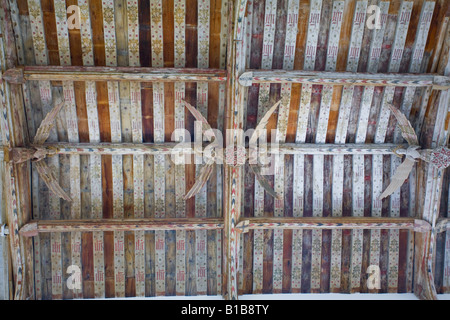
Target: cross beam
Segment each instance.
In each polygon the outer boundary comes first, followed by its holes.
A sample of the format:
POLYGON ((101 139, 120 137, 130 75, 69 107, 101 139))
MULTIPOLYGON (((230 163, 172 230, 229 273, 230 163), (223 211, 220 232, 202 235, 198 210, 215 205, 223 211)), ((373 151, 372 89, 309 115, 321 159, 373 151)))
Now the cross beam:
POLYGON ((72 220, 35 220, 28 223, 20 229, 19 234, 26 237, 36 236, 40 233, 71 232, 117 231, 141 231, 164 230, 210 230, 223 229, 223 219, 217 218, 187 219, 178 219, 94 219, 72 220))
POLYGON ((250 230, 259 229, 267 230, 270 229, 310 229, 308 230, 339 229, 365 230, 372 229, 399 229, 410 230, 423 233, 431 230, 431 226, 427 221, 411 218, 395 218, 373 217, 305 217, 292 218, 289 217, 285 218, 247 218, 239 223, 236 227, 239 231, 244 233, 250 230))
MULTIPOLYGON (((72 155, 76 154, 81 155, 90 155, 94 154, 107 155, 126 155, 130 154, 147 155, 152 155, 161 154, 166 155, 186 153, 185 154, 201 153, 201 151, 197 151, 198 146, 193 143, 187 143, 183 144, 167 142, 168 143, 143 143, 139 144, 127 143, 98 143, 94 144, 86 143, 47 143, 38 147, 44 149, 47 154, 51 154, 72 155)), ((327 144, 301 144, 291 143, 273 144, 269 143, 267 152, 271 154, 292 154, 315 155, 372 155, 376 154, 393 155, 398 148, 407 148, 407 146, 394 144, 327 144)), ((18 152, 29 150, 30 148, 19 147, 12 150, 18 152)), ((12 159, 14 157, 10 156, 8 158, 12 159)), ((250 148, 246 148, 247 152, 250 148)))
POLYGON ((3 80, 13 84, 22 84, 28 81, 123 81, 156 82, 173 82, 177 81, 188 82, 224 82, 227 78, 227 71, 220 69, 205 69, 183 68, 159 68, 137 67, 119 67, 75 66, 27 66, 23 67, 10 69, 3 73, 3 80))
POLYGON ((326 85, 343 85, 366 86, 381 86, 404 87, 431 87, 437 90, 448 90, 450 87, 450 77, 433 74, 416 74, 382 73, 377 74, 369 73, 335 72, 307 71, 264 70, 246 70, 239 78, 240 85, 245 86, 249 86, 260 83, 304 83, 326 85))
MULTIPOLYGON (((33 220, 24 225, 19 231, 20 236, 30 237, 35 236, 39 233, 78 232, 111 231, 143 231, 166 230, 215 230, 224 228, 224 218, 169 218, 165 219, 149 218, 142 219, 90 219, 68 220, 33 220)), ((431 225, 427 222, 423 220, 412 218, 358 217, 323 217, 317 218, 313 217, 279 218, 249 218, 241 219, 236 226, 236 231, 244 233, 256 229, 314 229, 318 230, 329 229, 397 229, 410 230, 423 233, 431 230, 431 225)))

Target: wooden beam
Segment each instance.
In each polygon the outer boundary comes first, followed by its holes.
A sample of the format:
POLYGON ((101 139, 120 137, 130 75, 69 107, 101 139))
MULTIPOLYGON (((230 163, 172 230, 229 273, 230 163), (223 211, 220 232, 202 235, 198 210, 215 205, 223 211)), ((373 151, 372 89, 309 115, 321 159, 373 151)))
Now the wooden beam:
POLYGON ((298 217, 294 218, 288 217, 277 217, 273 218, 247 218, 239 222, 236 227, 239 232, 246 232, 250 230, 289 229, 294 230, 310 229, 308 230, 321 230, 328 229, 335 230, 350 229, 354 230, 381 229, 392 229, 396 230, 403 229, 422 233, 431 230, 431 225, 426 221, 413 218, 400 218, 348 217, 298 217))
MULTIPOLYGON (((232 18, 233 14, 228 0, 221 0, 221 9, 220 44, 220 50, 219 67, 226 70, 227 62, 227 44, 230 38, 231 38, 228 33, 229 27, 230 17, 232 18)), ((219 229, 216 233, 216 241, 217 263, 216 269, 217 279, 217 294, 223 294, 223 280, 224 278, 222 274, 226 268, 223 263, 223 248, 223 232, 219 229)), ((223 130, 224 122, 224 117, 226 105, 226 96, 228 91, 226 87, 226 83, 219 83, 219 96, 217 129, 221 131, 223 130)), ((223 168, 218 167, 216 168, 217 176, 217 192, 216 196, 217 210, 217 216, 223 217, 223 197, 224 189, 223 168)))
POLYGON ((442 218, 437 221, 435 229, 436 231, 436 233, 441 233, 447 231, 450 227, 450 218, 442 218))
MULTIPOLYGON (((30 196, 28 191, 29 171, 29 166, 14 166, 6 163, 4 167, 4 182, 3 189, 6 208, 6 220, 9 230, 9 245, 13 286, 10 282, 10 297, 16 299, 34 299, 33 281, 33 263, 32 242, 21 239, 18 235, 18 231, 24 220, 31 218, 31 211, 29 206, 30 196)), ((1 112, 0 123, 1 143, 3 147, 11 148, 17 145, 26 145, 28 138, 24 121, 24 108, 22 102, 21 89, 17 86, 11 86, 6 83, 0 83, 0 108, 1 112)), ((0 72, 5 72, 6 68, 11 68, 18 64, 15 42, 21 39, 14 37, 14 20, 18 15, 11 16, 10 1, 2 0, 0 14, 0 31, 1 35, 0 42, 0 72)))
POLYGON ((371 73, 341 72, 306 71, 264 70, 246 70, 239 78, 240 85, 248 87, 254 84, 263 83, 298 83, 322 85, 343 85, 366 86, 401 87, 431 87, 437 90, 446 90, 450 88, 450 78, 446 76, 441 76, 437 74, 421 74, 379 73, 375 74, 371 73))
POLYGON ((21 84, 27 81, 115 81, 164 82, 186 81, 195 82, 200 81, 207 82, 225 82, 227 78, 227 71, 219 69, 170 68, 129 67, 118 67, 110 66, 106 67, 88 66, 26 66, 24 67, 10 69, 4 72, 2 79, 13 84, 21 84))
POLYGON ((175 218, 169 219, 148 218, 146 219, 91 219, 69 220, 33 220, 22 227, 19 231, 20 236, 29 237, 35 236, 39 233, 80 232, 113 231, 144 231, 167 230, 210 230, 223 229, 223 219, 218 218, 186 219, 175 218))
MULTIPOLYGON (((247 4, 247 0, 229 1, 230 6, 229 9, 230 17, 228 25, 229 26, 228 59, 227 69, 231 76, 227 80, 228 87, 226 123, 227 133, 226 140, 229 145, 243 145, 243 136, 239 134, 238 128, 243 128, 244 119, 243 88, 238 82, 238 77, 245 69, 245 47, 244 26, 247 20, 245 16, 247 4)), ((237 285, 237 279, 239 236, 235 228, 237 222, 241 213, 242 184, 243 172, 242 167, 230 167, 225 167, 224 202, 225 232, 224 233, 225 252, 224 283, 227 285, 224 292, 225 298, 234 300, 238 298, 237 285)))
MULTIPOLYGON (((197 152, 194 149, 194 144, 188 143, 181 146, 177 143, 168 142, 164 143, 97 143, 93 144, 87 143, 47 143, 42 146, 49 155, 57 154, 74 155, 90 155, 94 154, 107 155, 125 155, 129 154, 138 155, 168 155, 181 153, 192 154, 197 152)), ((268 144, 267 148, 267 152, 273 154, 288 154, 293 155, 298 154, 311 155, 393 155, 396 148, 407 148, 407 146, 387 143, 385 144, 321 144, 281 143, 276 145, 268 144)), ((28 149, 26 148, 16 148, 15 150, 20 152, 28 149)))
MULTIPOLYGON (((425 199, 418 202, 418 209, 419 217, 429 222, 434 228, 426 234, 415 237, 415 264, 414 291, 415 295, 421 299, 432 300, 437 300, 437 294, 434 282, 433 266, 433 262, 436 252, 435 248, 436 234, 437 230, 436 225, 438 221, 444 170, 428 165, 424 164, 423 175, 419 176, 423 185, 418 189, 419 199, 425 199)), ((434 148, 447 145, 449 136, 448 133, 448 107, 450 99, 450 90, 440 92, 439 103, 434 106, 433 115, 429 115, 430 119, 425 118, 425 121, 434 124, 434 131, 431 139, 428 140, 425 147, 430 148, 434 148)), ((446 76, 450 76, 450 61, 449 56, 446 52, 450 46, 450 30, 447 26, 447 31, 445 35, 444 46, 446 49, 442 52, 439 64, 439 72, 446 76)))
MULTIPOLYGON (((168 219, 145 218, 141 219, 88 219, 66 220, 33 220, 26 224, 19 230, 19 235, 27 237, 35 236, 39 233, 78 232, 109 231, 143 231, 166 230, 216 230, 223 229, 223 219, 219 218, 174 218, 168 219)), ((236 227, 239 232, 245 232, 256 229, 264 230, 273 229, 381 229, 404 229, 422 233, 431 230, 431 225, 424 220, 412 218, 366 217, 298 217, 294 218, 288 217, 261 218, 257 217, 255 218, 247 218, 239 222, 236 227)), ((449 223, 448 219, 442 219, 441 223, 449 223)))

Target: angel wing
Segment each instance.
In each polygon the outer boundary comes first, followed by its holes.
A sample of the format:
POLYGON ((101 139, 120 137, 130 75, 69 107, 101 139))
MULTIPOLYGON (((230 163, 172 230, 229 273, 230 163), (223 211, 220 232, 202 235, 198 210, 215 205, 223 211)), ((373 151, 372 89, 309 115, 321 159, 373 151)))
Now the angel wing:
POLYGON ((281 196, 276 193, 273 189, 268 181, 261 173, 261 169, 259 166, 252 164, 250 164, 250 167, 255 175, 256 178, 262 187, 272 196, 277 199, 281 200, 281 196))
POLYGON ((34 139, 33 144, 37 145, 41 145, 46 141, 50 134, 50 132, 53 127, 55 122, 54 121, 57 115, 63 106, 64 106, 65 102, 63 101, 55 106, 46 116, 42 122, 36 133, 36 135, 34 139))
POLYGON ((249 141, 250 146, 251 145, 255 145, 259 136, 259 132, 260 132, 265 129, 269 120, 271 116, 275 110, 280 104, 282 100, 280 100, 271 107, 262 118, 256 128, 249 141))
MULTIPOLYGON (((255 146, 261 131, 265 129, 269 120, 271 116, 281 103, 281 99, 271 107, 261 119, 256 128, 249 141, 249 146, 255 146)), ((251 160, 250 167, 256 178, 262 187, 271 195, 276 199, 280 199, 280 195, 277 195, 271 186, 268 181, 261 173, 261 167, 254 164, 251 160)), ((254 157, 255 155, 251 156, 254 157)))
POLYGON ((188 192, 184 197, 184 201, 196 195, 202 188, 206 183, 210 177, 212 173, 213 169, 213 163, 209 163, 211 164, 205 164, 201 167, 199 175, 196 178, 196 180, 194 184, 188 192))
MULTIPOLYGON (((210 177, 212 173, 213 168, 213 164, 212 163, 206 164, 201 167, 200 172, 193 186, 184 197, 184 201, 196 195, 206 183, 210 177)), ((196 120, 202 122, 202 131, 205 136, 210 140, 212 138, 217 139, 209 123, 198 110, 188 103, 182 99, 182 101, 188 110, 189 110, 196 120)))
POLYGON ((390 195, 399 188, 400 188, 408 177, 415 163, 414 161, 407 158, 405 158, 404 162, 398 167, 394 175, 391 179, 391 181, 389 185, 386 189, 380 196, 379 198, 380 200, 390 195))
POLYGON ((70 202, 72 201, 71 199, 60 186, 55 177, 48 166, 47 165, 45 161, 41 160, 42 161, 35 162, 36 168, 40 176, 48 187, 53 193, 61 198, 70 202))
POLYGON ((208 139, 215 138, 216 138, 209 123, 208 122, 203 116, 200 111, 199 111, 194 107, 185 101, 183 99, 182 101, 188 110, 189 110, 196 120, 201 122, 202 124, 202 131, 208 139))
POLYGON ((418 139, 416 134, 411 124, 407 119, 403 113, 391 104, 389 104, 389 107, 391 111, 394 115, 397 121, 403 137, 408 143, 409 145, 414 146, 419 145, 418 139))

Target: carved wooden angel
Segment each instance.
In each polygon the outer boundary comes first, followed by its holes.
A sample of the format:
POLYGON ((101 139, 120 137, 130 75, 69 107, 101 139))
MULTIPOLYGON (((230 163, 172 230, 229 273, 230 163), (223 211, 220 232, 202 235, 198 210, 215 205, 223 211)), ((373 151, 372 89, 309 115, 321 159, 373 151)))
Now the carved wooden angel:
POLYGON ((408 178, 409 174, 413 168, 417 159, 421 159, 440 169, 448 167, 450 164, 450 150, 445 147, 437 148, 433 150, 427 149, 420 149, 419 141, 415 132, 410 123, 402 112, 390 104, 389 108, 396 118, 403 137, 408 143, 409 145, 407 149, 400 149, 395 152, 400 155, 405 155, 405 159, 401 165, 397 169, 389 185, 384 192, 380 196, 380 200, 390 195, 399 188, 400 188, 407 178, 408 178))
MULTIPOLYGON (((281 197, 275 192, 266 178, 262 174, 262 165, 257 161, 256 154, 250 155, 245 155, 245 152, 240 152, 240 150, 230 150, 227 147, 226 156, 227 160, 230 158, 239 157, 243 157, 242 161, 237 161, 237 163, 241 163, 241 166, 250 156, 252 161, 249 164, 251 169, 255 175, 256 178, 261 185, 269 194, 278 199, 281 197), (229 150, 233 152, 233 154, 229 154, 229 150)), ((185 200, 190 198, 198 193, 208 180, 210 178, 213 168, 213 161, 209 161, 201 167, 200 172, 193 186, 184 197, 185 200)), ((250 139, 249 144, 255 146, 259 136, 263 130, 265 130, 270 117, 281 103, 281 99, 269 109, 260 121, 250 139)), ((216 138, 211 127, 207 121, 197 109, 185 101, 182 101, 186 107, 192 114, 196 120, 202 123, 202 133, 208 138, 216 138)), ((223 161, 223 155, 217 153, 214 155, 223 161)))
POLYGON ((65 105, 64 101, 55 106, 45 117, 37 131, 31 147, 27 148, 13 148, 12 153, 13 163, 21 163, 29 160, 33 161, 40 176, 51 191, 56 195, 64 200, 71 201, 71 199, 60 186, 56 178, 44 160, 47 156, 51 156, 57 152, 54 150, 43 147, 43 143, 47 140, 54 125, 54 121, 61 108, 65 105))

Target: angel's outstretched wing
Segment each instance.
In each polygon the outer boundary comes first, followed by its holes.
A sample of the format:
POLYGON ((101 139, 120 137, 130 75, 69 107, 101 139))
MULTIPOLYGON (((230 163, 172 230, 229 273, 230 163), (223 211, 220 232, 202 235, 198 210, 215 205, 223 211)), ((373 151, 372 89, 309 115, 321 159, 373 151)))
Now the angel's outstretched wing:
POLYGON ((213 163, 209 163, 211 164, 205 164, 201 167, 199 175, 196 177, 196 181, 192 187, 184 197, 184 201, 196 195, 202 188, 206 183, 210 177, 212 173, 213 169, 213 163))
POLYGON ((379 198, 380 200, 390 195, 399 188, 400 188, 408 177, 415 163, 414 161, 407 158, 406 158, 402 164, 398 167, 393 177, 391 177, 391 181, 389 185, 386 189, 380 196, 379 198))
POLYGON ((391 104, 389 104, 389 107, 391 111, 394 115, 397 120, 400 129, 403 137, 408 143, 408 144, 412 146, 416 146, 419 145, 418 139, 416 134, 411 124, 407 119, 403 113, 391 104))
POLYGON ((272 196, 275 198, 280 200, 281 199, 280 195, 276 194, 276 193, 273 189, 268 181, 261 173, 261 169, 258 165, 250 164, 250 167, 255 175, 256 178, 260 184, 265 190, 267 192, 272 196))
MULTIPOLYGON (((184 197, 184 201, 196 195, 206 183, 210 177, 213 169, 213 163, 209 164, 205 164, 201 167, 200 172, 193 186, 184 197)), ((188 103, 182 99, 182 101, 188 110, 189 110, 196 120, 202 123, 202 131, 205 136, 210 140, 212 138, 216 139, 215 135, 209 123, 198 110, 188 103)))
POLYGON ((210 129, 212 129, 209 123, 208 122, 198 110, 188 103, 186 101, 182 100, 182 101, 188 110, 189 110, 196 120, 202 123, 202 131, 203 133, 208 139, 215 138, 214 132, 210 129))
POLYGON ((48 187, 53 193, 61 198, 70 202, 72 201, 71 199, 64 191, 60 186, 56 179, 56 178, 51 171, 44 160, 40 160, 42 161, 35 162, 36 168, 40 176, 48 187))
MULTIPOLYGON (((249 143, 250 146, 255 146, 257 142, 258 138, 262 131, 266 129, 267 124, 271 116, 281 103, 281 99, 271 107, 261 119, 256 127, 254 132, 251 137, 249 143)), ((280 199, 280 196, 276 194, 266 178, 261 174, 261 166, 253 164, 251 160, 250 167, 256 178, 262 187, 271 195, 275 198, 280 199)), ((254 154, 251 158, 255 156, 254 154)))
POLYGON ((34 145, 41 145, 46 141, 50 134, 50 132, 53 127, 55 123, 55 119, 57 115, 63 106, 64 106, 65 102, 63 101, 55 106, 46 116, 37 130, 36 135, 33 142, 34 145))
POLYGON ((249 143, 251 146, 256 144, 257 141, 259 136, 260 132, 265 129, 269 120, 271 116, 275 110, 280 104, 282 100, 280 100, 271 107, 262 118, 256 128, 250 139, 249 143))

